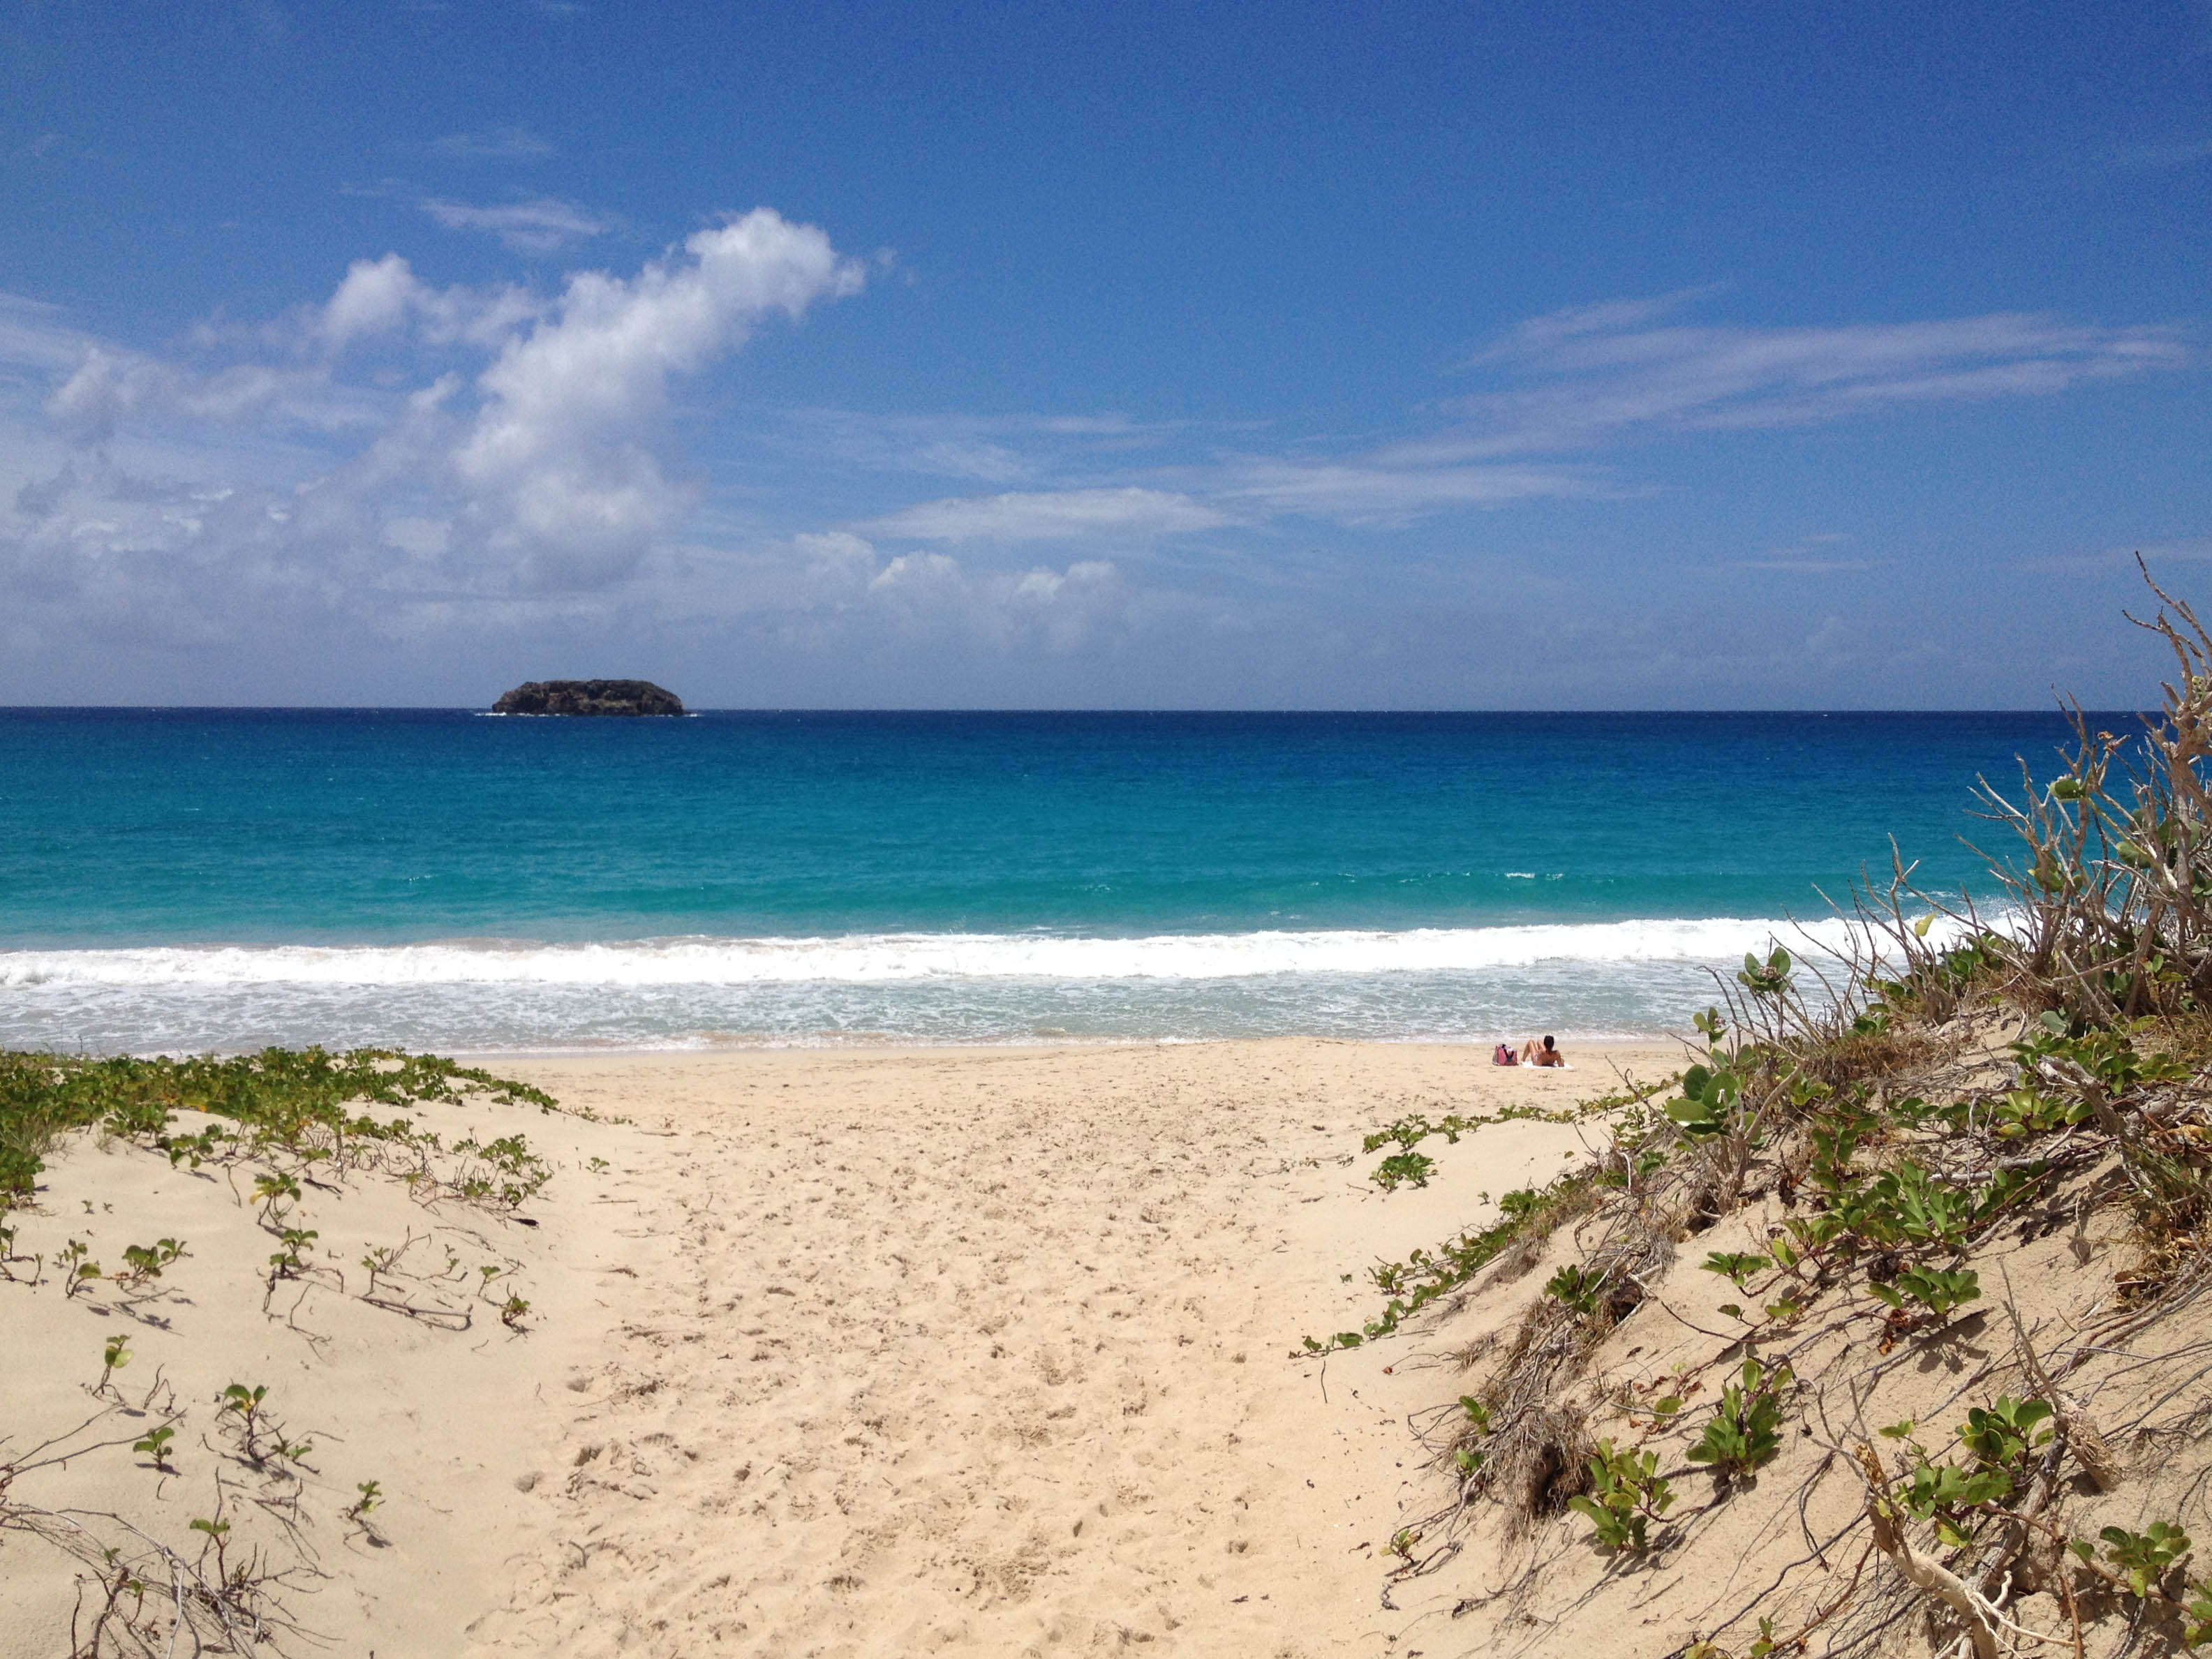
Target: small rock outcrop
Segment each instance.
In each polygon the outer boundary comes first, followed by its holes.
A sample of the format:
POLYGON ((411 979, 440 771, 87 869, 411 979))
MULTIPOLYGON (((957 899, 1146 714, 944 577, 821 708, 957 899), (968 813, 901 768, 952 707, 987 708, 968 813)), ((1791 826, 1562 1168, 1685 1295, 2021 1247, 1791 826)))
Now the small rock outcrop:
POLYGON ((608 679, 528 682, 504 693, 492 707, 495 714, 588 716, 679 716, 686 713, 679 697, 647 680, 608 679))

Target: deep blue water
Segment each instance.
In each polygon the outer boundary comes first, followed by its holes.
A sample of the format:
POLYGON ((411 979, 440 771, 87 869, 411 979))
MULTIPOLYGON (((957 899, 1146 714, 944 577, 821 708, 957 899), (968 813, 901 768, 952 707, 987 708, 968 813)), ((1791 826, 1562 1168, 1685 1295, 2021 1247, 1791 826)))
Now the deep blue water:
POLYGON ((1678 1018, 1711 962, 1790 916, 1819 916, 1865 866, 1886 868, 1893 835, 1928 886, 1986 885, 1960 836, 1997 832, 1968 816, 1977 774, 2016 787, 2022 754, 2045 776, 2068 731, 2058 714, 710 714, 680 720, 527 720, 444 711, 149 711, 0 710, 0 1041, 139 1047, 372 1038, 482 1048, 593 1042, 1199 1036, 1282 1030, 1475 1037, 1534 1020, 1586 1032, 1646 1030, 1678 1018))

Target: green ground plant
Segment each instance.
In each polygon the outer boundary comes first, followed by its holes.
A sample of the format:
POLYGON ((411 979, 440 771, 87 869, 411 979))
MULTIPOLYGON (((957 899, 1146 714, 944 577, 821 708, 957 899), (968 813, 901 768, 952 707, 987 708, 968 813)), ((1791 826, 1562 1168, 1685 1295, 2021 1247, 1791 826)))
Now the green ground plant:
POLYGON ((1489 1227, 1464 1232, 1435 1249, 1417 1249, 1401 1261, 1381 1263, 1370 1269, 1370 1279, 1388 1299, 1382 1310, 1358 1330, 1339 1333, 1324 1340, 1305 1336, 1297 1353, 1308 1355, 1351 1348, 1394 1334, 1405 1319, 1470 1281, 1510 1246, 1543 1238, 1557 1225, 1581 1210, 1598 1179, 1595 1173, 1563 1177, 1544 1188, 1509 1191, 1498 1200, 1502 1218, 1489 1227))
POLYGON ((1590 1520, 1595 1541, 1605 1550, 1643 1552, 1648 1547, 1648 1524, 1662 1516, 1673 1502, 1671 1486, 1659 1474, 1656 1453, 1620 1449, 1608 1440, 1601 1442, 1588 1463, 1589 1492, 1571 1497, 1568 1505, 1590 1520))
POLYGON ((149 1431, 146 1436, 133 1443, 131 1449, 134 1452, 145 1455, 149 1460, 152 1467, 161 1474, 175 1474, 175 1470, 168 1461, 167 1446, 175 1436, 176 1431, 173 1425, 164 1424, 149 1431))
POLYGON ((1370 1179, 1389 1193, 1401 1184, 1425 1187, 1436 1166, 1434 1160, 1425 1155, 1413 1152, 1402 1152, 1386 1158, 1370 1175, 1370 1179))
MULTIPOLYGON (((2161 1521, 2153 1521, 2140 1533, 2115 1525, 2104 1527, 2099 1534, 2108 1564, 2122 1580, 2130 1594, 2140 1599, 2151 1594, 2170 1570, 2191 1553, 2191 1539, 2179 1526, 2161 1521)), ((2094 1561, 2096 1552, 2089 1543, 2075 1539, 2070 1547, 2085 1560, 2094 1561)))
MULTIPOLYGON (((277 1164, 335 1161, 342 1166, 380 1151, 437 1144, 404 1116, 378 1118, 370 1108, 418 1109, 477 1096, 553 1110, 557 1103, 533 1086, 439 1057, 379 1048, 345 1052, 273 1049, 234 1057, 91 1059, 49 1054, 0 1051, 0 1207, 30 1195, 54 1139, 74 1129, 96 1129, 114 1138, 137 1141, 179 1163, 241 1157, 271 1161, 272 1188, 255 1201, 298 1201, 299 1191, 283 1187, 277 1164), (225 1121, 183 1136, 172 1132, 180 1111, 199 1112, 225 1121)), ((453 1151, 475 1166, 462 1176, 470 1196, 514 1207, 543 1186, 544 1168, 517 1136, 482 1145, 465 1139, 453 1151)))
POLYGON ((1751 1274, 1770 1269, 1776 1264, 1767 1255, 1753 1252, 1713 1252, 1702 1265, 1704 1270, 1726 1277, 1740 1291, 1746 1289, 1745 1279, 1751 1274))
POLYGON ((1897 1311, 1907 1311, 1909 1304, 1917 1304, 1940 1322, 1948 1321, 1953 1312, 1967 1303, 1981 1298, 1978 1273, 1971 1269, 1946 1270, 1915 1266, 1903 1269, 1891 1284, 1869 1281, 1869 1294, 1897 1311))
POLYGON ((66 1296, 72 1297, 89 1289, 92 1284, 103 1277, 100 1263, 89 1258, 89 1246, 83 1241, 72 1238, 57 1253, 57 1263, 63 1273, 66 1296))
POLYGON ((1579 1264, 1569 1263, 1558 1269, 1544 1286, 1547 1295, 1583 1319, 1591 1317, 1597 1312, 1605 1286, 1602 1275, 1592 1273, 1579 1264))
POLYGON ((1696 1443, 1686 1453, 1690 1462, 1711 1465, 1722 1480, 1749 1474, 1774 1455, 1780 1447, 1784 1396, 1795 1377, 1787 1364, 1767 1369, 1754 1357, 1746 1357, 1736 1379, 1725 1385, 1722 1398, 1696 1443))
POLYGON ((2007 1472, 2016 1483, 2025 1476, 2030 1455, 2049 1443, 2056 1431, 2048 1425, 2055 1414, 2049 1402, 2035 1399, 2021 1401, 2002 1395, 1990 1407, 1969 1408, 1967 1422, 1954 1431, 1965 1449, 1983 1466, 2007 1472))
POLYGON ((109 1387, 113 1375, 129 1363, 131 1353, 125 1336, 118 1334, 107 1338, 103 1349, 101 1374, 93 1390, 95 1395, 105 1392, 109 1387))
POLYGON ((165 1269, 188 1253, 181 1243, 174 1238, 165 1237, 150 1245, 132 1245, 125 1247, 123 1252, 126 1272, 114 1275, 116 1282, 140 1285, 159 1279, 165 1269))

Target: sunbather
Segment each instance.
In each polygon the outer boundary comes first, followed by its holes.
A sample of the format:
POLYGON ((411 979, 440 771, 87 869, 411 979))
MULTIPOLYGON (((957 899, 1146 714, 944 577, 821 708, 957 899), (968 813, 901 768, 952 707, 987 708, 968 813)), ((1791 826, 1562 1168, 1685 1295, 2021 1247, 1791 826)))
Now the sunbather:
POLYGON ((1524 1044, 1521 1052, 1520 1063, 1524 1066, 1565 1067, 1566 1064, 1564 1055, 1556 1047, 1553 1036, 1545 1035, 1540 1043, 1534 1039, 1524 1044))

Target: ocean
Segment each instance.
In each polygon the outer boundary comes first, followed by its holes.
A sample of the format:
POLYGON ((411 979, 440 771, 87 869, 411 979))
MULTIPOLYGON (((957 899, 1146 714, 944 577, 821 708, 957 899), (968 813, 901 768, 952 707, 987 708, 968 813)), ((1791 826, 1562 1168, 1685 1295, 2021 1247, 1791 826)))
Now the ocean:
POLYGON ((495 718, 465 710, 0 710, 0 1046, 131 1053, 372 1043, 464 1052, 751 1044, 988 1043, 1300 1034, 1407 1040, 1632 1037, 1681 1030, 1744 950, 1818 937, 1854 878, 1887 871, 1893 839, 1929 889, 1992 890, 1965 836, 2003 851, 2002 829, 1972 816, 1977 775, 2017 790, 2021 756, 2047 778, 2069 730, 2057 714, 1088 714, 741 712, 639 720, 495 718))

